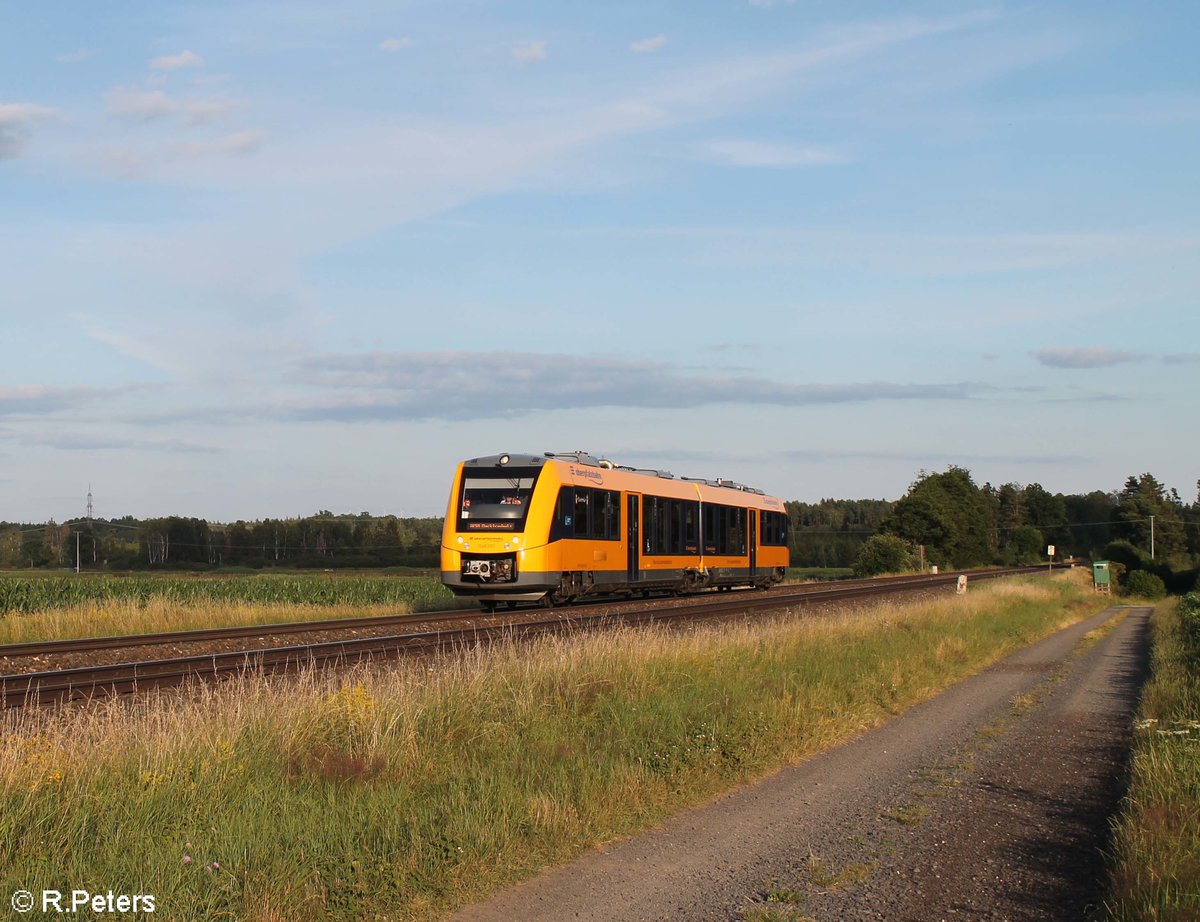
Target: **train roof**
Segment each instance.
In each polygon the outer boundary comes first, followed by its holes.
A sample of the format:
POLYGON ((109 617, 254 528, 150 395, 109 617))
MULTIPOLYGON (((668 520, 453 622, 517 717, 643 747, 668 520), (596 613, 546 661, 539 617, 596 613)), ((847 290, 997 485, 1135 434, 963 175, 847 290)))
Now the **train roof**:
POLYGON ((476 468, 513 467, 538 467, 552 461, 564 462, 606 470, 613 470, 644 476, 733 490, 755 495, 766 496, 765 491, 723 478, 710 479, 686 476, 677 477, 669 471, 620 465, 606 458, 597 458, 584 451, 566 453, 545 452, 541 455, 503 453, 470 459, 463 462, 464 466, 476 468))

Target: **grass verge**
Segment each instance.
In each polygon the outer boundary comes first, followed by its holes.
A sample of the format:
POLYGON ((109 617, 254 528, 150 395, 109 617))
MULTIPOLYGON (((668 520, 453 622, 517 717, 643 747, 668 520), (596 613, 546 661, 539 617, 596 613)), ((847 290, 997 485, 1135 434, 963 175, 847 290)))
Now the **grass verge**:
POLYGON ((284 681, 257 678, 87 707, 4 714, 0 721, 0 894, 22 888, 153 893, 162 916, 176 920, 231 918, 248 920, 428 918, 615 837, 635 832, 682 808, 855 735, 984 666, 1105 605, 1068 576, 990 583, 962 597, 886 603, 842 615, 677 631, 638 628, 472 651, 437 662, 412 661, 340 675, 314 674, 284 681))
POLYGON ((1192 593, 1182 599, 1158 603, 1152 619, 1153 642, 1151 678, 1143 693, 1138 721, 1135 726, 1130 788, 1116 824, 1110 858, 1111 888, 1106 908, 1110 920, 1200 920, 1200 594, 1192 593))

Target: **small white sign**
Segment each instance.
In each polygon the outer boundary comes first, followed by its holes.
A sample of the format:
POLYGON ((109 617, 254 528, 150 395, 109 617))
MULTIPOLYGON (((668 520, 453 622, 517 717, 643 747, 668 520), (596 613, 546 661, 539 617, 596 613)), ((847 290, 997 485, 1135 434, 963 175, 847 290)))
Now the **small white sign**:
POLYGON ((1052 558, 1055 555, 1056 549, 1055 545, 1047 545, 1047 555, 1052 558))

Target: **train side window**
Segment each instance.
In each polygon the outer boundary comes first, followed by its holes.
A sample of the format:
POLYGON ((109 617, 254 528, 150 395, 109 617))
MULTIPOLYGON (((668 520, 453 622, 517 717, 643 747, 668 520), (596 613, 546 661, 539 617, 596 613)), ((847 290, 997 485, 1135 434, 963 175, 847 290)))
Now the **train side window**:
POLYGON ((684 512, 684 503, 677 501, 673 501, 670 522, 669 548, 671 553, 677 555, 683 552, 683 539, 682 520, 684 512))
POLYGON ((762 544, 773 546, 787 546, 787 534, 788 518, 786 514, 775 512, 763 512, 761 518, 762 544))
POLYGON ((575 500, 575 489, 567 485, 560 488, 557 500, 555 518, 557 523, 566 526, 571 526, 575 500))
POLYGON ((587 488, 575 488, 574 537, 587 538, 590 532, 591 490, 587 488))
POLYGON ((597 536, 609 540, 620 540, 620 494, 612 491, 597 491, 598 495, 604 497, 604 514, 603 518, 604 526, 603 534, 597 536))
POLYGON ((609 492, 602 490, 593 490, 592 526, 591 537, 595 539, 607 539, 608 533, 609 501, 609 492))

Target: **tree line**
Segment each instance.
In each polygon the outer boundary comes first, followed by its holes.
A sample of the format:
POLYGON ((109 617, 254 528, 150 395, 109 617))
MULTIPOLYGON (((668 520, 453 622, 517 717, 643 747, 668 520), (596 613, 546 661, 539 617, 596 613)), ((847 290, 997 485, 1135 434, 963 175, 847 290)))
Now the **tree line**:
POLYGON ((323 509, 310 517, 215 523, 199 518, 173 516, 141 520, 130 517, 115 519, 81 519, 35 525, 0 523, 0 567, 75 567, 92 570, 259 568, 269 567, 320 568, 438 567, 442 518, 402 518, 393 516, 337 515, 323 509))
POLYGON ((1196 503, 1189 504, 1150 473, 1128 477, 1122 489, 1109 493, 1095 491, 1085 494, 1051 494, 1038 484, 975 485, 969 469, 954 466, 941 473, 923 472, 881 522, 877 532, 864 543, 854 566, 862 574, 912 568, 919 556, 930 565, 959 568, 991 564, 1019 565, 1046 561, 1047 546, 1054 545, 1056 558, 1079 557, 1116 560, 1126 570, 1140 569, 1155 572, 1168 581, 1193 580, 1200 557, 1200 480, 1196 503))
MULTIPOLYGON (((1078 494, 1051 493, 1038 484, 976 485, 968 469, 956 466, 939 473, 921 472, 901 500, 825 498, 815 503, 787 501, 792 561, 794 567, 856 568, 863 573, 910 569, 922 562, 946 568, 1044 561, 1046 545, 1055 544, 1058 557, 1108 557, 1135 568, 1150 557, 1153 537, 1153 560, 1179 569, 1195 566, 1200 557, 1200 495, 1191 505, 1149 473, 1129 477, 1119 491, 1078 494)), ((442 519, 334 514, 324 509, 309 517, 217 523, 190 517, 83 519, 38 524, 0 523, 0 568, 72 568, 78 560, 83 569, 332 568, 437 567, 442 519)))

